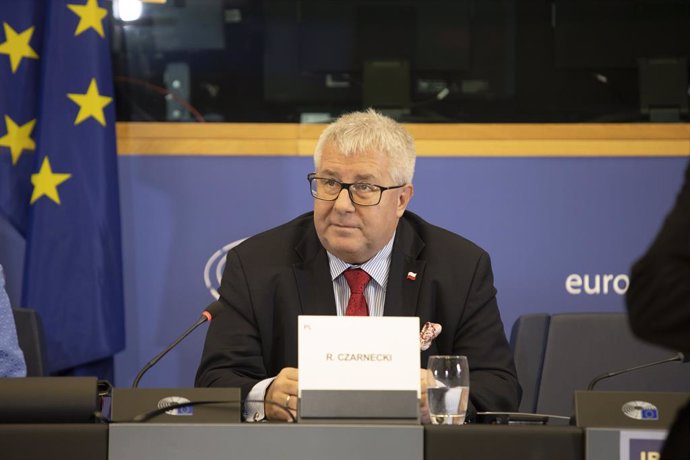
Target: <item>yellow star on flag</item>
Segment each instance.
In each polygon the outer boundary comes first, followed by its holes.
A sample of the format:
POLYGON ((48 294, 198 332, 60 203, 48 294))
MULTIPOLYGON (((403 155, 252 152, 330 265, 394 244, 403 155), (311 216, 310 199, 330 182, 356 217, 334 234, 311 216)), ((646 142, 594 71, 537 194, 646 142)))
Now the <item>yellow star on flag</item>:
POLYGON ((15 73, 21 62, 22 58, 38 59, 38 54, 33 50, 29 44, 34 30, 33 26, 18 34, 9 24, 3 22, 6 41, 0 44, 0 54, 7 54, 10 59, 12 73, 15 73))
POLYGON ((88 0, 84 5, 74 4, 68 4, 67 7, 80 18, 74 35, 77 36, 90 28, 94 29, 103 39, 104 37, 104 30, 102 21, 107 15, 107 10, 98 6, 98 0, 88 0))
POLYGON ((75 120, 74 125, 78 125, 87 118, 92 117, 96 119, 102 126, 106 125, 103 109, 112 102, 112 98, 99 94, 97 82, 93 77, 85 94, 73 93, 67 93, 68 98, 79 105, 80 109, 75 120))
POLYGON ((0 146, 8 147, 10 150, 13 166, 16 164, 23 150, 35 150, 35 143, 31 138, 31 133, 36 123, 36 119, 34 119, 21 126, 17 125, 9 116, 5 115, 5 121, 7 130, 7 134, 1 137, 0 138, 0 146))
POLYGON ((48 157, 45 157, 40 168, 39 172, 31 176, 31 182, 34 186, 30 204, 32 204, 44 195, 51 199, 57 204, 61 204, 57 189, 57 186, 70 179, 71 174, 63 173, 53 173, 48 157))

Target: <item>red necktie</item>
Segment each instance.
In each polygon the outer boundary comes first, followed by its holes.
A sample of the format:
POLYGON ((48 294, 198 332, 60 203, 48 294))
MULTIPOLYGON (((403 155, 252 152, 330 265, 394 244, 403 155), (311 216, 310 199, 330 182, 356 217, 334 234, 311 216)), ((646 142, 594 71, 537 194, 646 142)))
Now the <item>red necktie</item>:
POLYGON ((346 316, 368 316, 369 314, 367 302, 363 294, 365 287, 371 278, 368 273, 361 269, 349 269, 344 272, 344 275, 349 286, 351 293, 346 310, 346 316))

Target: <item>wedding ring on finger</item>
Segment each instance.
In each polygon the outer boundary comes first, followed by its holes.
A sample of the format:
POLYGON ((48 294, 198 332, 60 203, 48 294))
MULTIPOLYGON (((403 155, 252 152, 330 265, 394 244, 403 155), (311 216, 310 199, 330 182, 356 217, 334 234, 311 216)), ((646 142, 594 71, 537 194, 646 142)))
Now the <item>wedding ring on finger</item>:
POLYGON ((289 408, 289 404, 291 397, 292 396, 288 394, 286 398, 285 406, 289 408))

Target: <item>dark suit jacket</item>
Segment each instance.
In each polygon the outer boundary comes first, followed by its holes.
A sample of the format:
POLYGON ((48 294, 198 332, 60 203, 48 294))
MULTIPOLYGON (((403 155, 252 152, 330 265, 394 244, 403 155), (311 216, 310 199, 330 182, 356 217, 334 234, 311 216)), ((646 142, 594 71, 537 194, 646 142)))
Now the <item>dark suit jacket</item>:
POLYGON ((632 329, 641 338, 667 347, 674 350, 690 354, 690 164, 685 174, 685 182, 678 196, 677 201, 648 251, 632 268, 630 285, 627 295, 628 310, 632 329))
MULTIPOLYGON (((284 366, 297 367, 297 315, 335 315, 336 307, 327 254, 317 237, 313 222, 313 213, 307 213, 281 226, 250 238, 229 252, 219 292, 225 310, 210 324, 196 382, 197 386, 240 386, 244 397, 259 380, 276 375, 284 366)), ((428 223, 409 211, 399 221, 393 247, 384 310, 385 316, 419 316, 421 323, 431 321, 443 325, 443 331, 428 350, 421 353, 420 367, 425 367, 429 354, 459 354, 467 356, 470 366, 470 409, 500 411, 517 411, 520 395, 512 355, 506 340, 496 301, 489 255, 466 239, 428 223), (416 281, 405 279, 409 271, 417 273, 416 281)))
MULTIPOLYGON (((685 173, 685 182, 678 196, 676 203, 648 251, 633 267, 631 273, 630 287, 627 294, 627 302, 631 326, 636 335, 651 342, 665 346, 675 351, 681 351, 690 357, 690 163, 685 173)), ((678 415, 670 431, 662 453, 662 460, 683 459, 690 459, 690 402, 678 415)))

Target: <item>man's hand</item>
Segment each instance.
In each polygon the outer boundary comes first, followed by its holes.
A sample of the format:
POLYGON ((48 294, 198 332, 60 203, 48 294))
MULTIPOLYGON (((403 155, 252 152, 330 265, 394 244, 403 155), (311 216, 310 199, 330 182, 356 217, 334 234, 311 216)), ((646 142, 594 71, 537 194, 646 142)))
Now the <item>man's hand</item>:
POLYGON ((421 420, 422 424, 430 424, 431 422, 429 411, 427 386, 428 378, 432 378, 430 372, 426 369, 420 369, 420 379, 421 389, 420 406, 420 410, 421 420))
POLYGON ((291 421, 291 419, 286 411, 276 404, 267 403, 267 401, 271 401, 289 408, 292 415, 296 417, 297 413, 298 373, 298 368, 283 368, 268 388, 265 396, 264 409, 265 415, 268 420, 274 420, 291 421))

